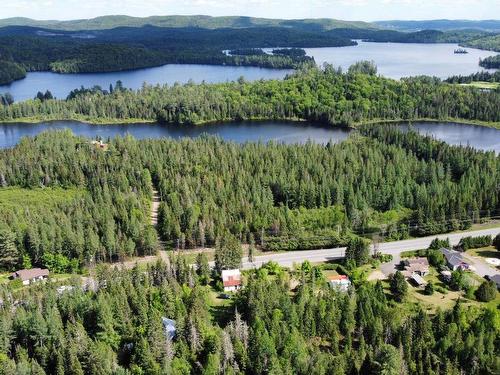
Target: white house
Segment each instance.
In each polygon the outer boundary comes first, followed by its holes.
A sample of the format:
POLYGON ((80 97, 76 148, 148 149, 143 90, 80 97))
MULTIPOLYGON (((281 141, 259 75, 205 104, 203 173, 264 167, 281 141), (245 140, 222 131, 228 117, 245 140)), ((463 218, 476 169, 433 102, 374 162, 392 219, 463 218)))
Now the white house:
POLYGON ((232 292, 237 290, 241 288, 241 274, 239 269, 233 269, 231 270, 223 270, 222 273, 222 279, 225 293, 226 292, 232 292))
POLYGON ((333 275, 328 277, 328 282, 331 287, 338 290, 342 291, 346 291, 348 290, 351 283, 347 275, 333 275))
POLYGON ((49 274, 49 269, 34 268, 32 269, 25 269, 13 272, 10 277, 13 279, 20 279, 23 285, 28 285, 35 282, 44 280, 48 278, 49 274))

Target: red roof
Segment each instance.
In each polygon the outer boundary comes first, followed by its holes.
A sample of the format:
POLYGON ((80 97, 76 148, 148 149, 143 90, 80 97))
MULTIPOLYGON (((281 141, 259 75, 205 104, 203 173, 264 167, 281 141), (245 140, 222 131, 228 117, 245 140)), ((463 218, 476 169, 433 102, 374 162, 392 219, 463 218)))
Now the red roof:
POLYGON ((241 285, 241 281, 239 280, 226 280, 228 281, 224 281, 223 284, 224 287, 239 286, 241 285))
POLYGON ((228 280, 223 280, 223 285, 224 287, 237 286, 241 285, 241 281, 239 278, 235 278, 232 276, 230 276, 226 279, 228 280))
POLYGON ((348 276, 344 275, 331 275, 329 278, 330 281, 334 281, 349 280, 348 276))

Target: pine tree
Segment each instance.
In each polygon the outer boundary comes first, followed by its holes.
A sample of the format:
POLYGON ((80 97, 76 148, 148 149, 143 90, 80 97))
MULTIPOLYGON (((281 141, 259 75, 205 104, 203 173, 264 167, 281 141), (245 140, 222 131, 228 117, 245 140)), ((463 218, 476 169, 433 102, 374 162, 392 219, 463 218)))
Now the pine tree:
POLYGON ((196 272, 198 276, 200 281, 203 285, 207 285, 210 281, 210 267, 209 265, 207 255, 202 252, 201 252, 197 255, 196 260, 196 272))
POLYGON ((390 288, 393 295, 396 301, 400 302, 403 301, 407 294, 408 290, 408 285, 403 275, 400 271, 396 271, 396 273, 391 275, 390 282, 390 288))
POLYGON ((497 286, 495 282, 491 280, 489 281, 484 281, 478 288, 475 293, 478 300, 483 302, 487 302, 491 301, 496 298, 497 290, 497 286))
POLYGON ((219 238, 215 251, 215 265, 216 269, 219 273, 225 269, 233 269, 241 267, 241 260, 243 253, 241 245, 237 238, 233 235, 227 232, 219 238))
POLYGON ((8 230, 0 230, 0 269, 9 270, 16 266, 19 262, 20 257, 16 246, 14 234, 8 230))

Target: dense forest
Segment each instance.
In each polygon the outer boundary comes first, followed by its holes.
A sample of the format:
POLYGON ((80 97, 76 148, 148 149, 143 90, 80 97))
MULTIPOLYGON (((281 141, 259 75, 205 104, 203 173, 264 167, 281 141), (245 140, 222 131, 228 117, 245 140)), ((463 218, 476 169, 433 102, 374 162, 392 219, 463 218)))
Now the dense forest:
POLYGON ((66 132, 44 133, 33 139, 27 138, 14 148, 0 151, 0 202, 2 209, 0 220, 1 244, 6 244, 0 257, 2 269, 11 269, 25 264, 46 265, 60 260, 64 267, 76 268, 102 261, 114 261, 155 252, 157 244, 156 232, 150 224, 149 211, 153 185, 158 190, 161 198, 157 231, 167 247, 188 248, 198 246, 213 246, 227 229, 243 243, 253 237, 264 249, 283 250, 317 248, 345 244, 353 233, 378 233, 389 239, 399 239, 414 235, 426 235, 467 228, 482 218, 498 214, 500 158, 493 153, 478 152, 470 148, 453 147, 412 132, 402 133, 388 126, 364 128, 345 142, 325 146, 310 143, 303 145, 266 144, 252 143, 240 145, 209 137, 178 141, 166 139, 137 141, 129 137, 112 140, 105 150, 91 145, 89 141, 66 132), (29 201, 29 211, 16 202, 28 201, 27 191, 35 194, 29 201), (76 258, 76 264, 67 263, 76 258))
POLYGON ((500 71, 496 71, 492 73, 486 71, 482 71, 470 75, 464 76, 461 75, 448 77, 444 82, 453 83, 468 83, 480 81, 487 82, 500 82, 500 71))
POLYGON ((0 19, 0 27, 11 26, 26 26, 58 30, 58 32, 69 31, 103 30, 124 27, 131 27, 138 28, 151 25, 156 27, 169 28, 194 28, 209 29, 232 28, 273 27, 290 28, 307 31, 328 30, 338 28, 378 28, 369 22, 355 21, 346 21, 328 18, 320 19, 280 19, 260 18, 244 16, 222 16, 216 17, 204 15, 180 15, 137 17, 118 15, 97 17, 92 19, 86 19, 63 21, 43 21, 20 17, 14 18, 0 19))
MULTIPOLYGON (((149 26, 138 29, 134 28, 123 28, 103 31, 95 35, 89 34, 58 32, 19 27, 0 28, 0 56, 10 63, 11 68, 17 64, 28 71, 48 70, 60 73, 103 72, 141 68, 171 63, 196 63, 201 64, 259 66, 267 68, 297 69, 306 64, 314 64, 310 57, 291 55, 230 56, 223 53, 223 49, 260 47, 277 45, 318 47, 325 46, 341 46, 357 44, 349 39, 323 34, 287 29, 265 28, 208 30, 199 29, 158 28, 149 26)), ((22 78, 18 73, 5 76, 3 83, 22 78)))
POLYGON ((437 79, 426 77, 409 78, 398 81, 373 75, 376 70, 372 63, 360 63, 346 73, 332 67, 305 69, 283 80, 245 82, 242 78, 237 82, 213 84, 191 84, 167 86, 145 86, 138 91, 116 90, 110 95, 97 91, 90 91, 69 100, 33 100, 6 106, 0 104, 0 121, 11 121, 25 119, 47 120, 54 119, 67 119, 84 120, 104 123, 132 120, 141 120, 175 124, 201 124, 206 122, 263 118, 268 119, 302 119, 336 125, 348 126, 363 122, 382 120, 413 120, 426 118, 439 119, 464 119, 496 123, 500 122, 500 92, 484 92, 467 87, 444 83, 437 79))
POLYGON ((49 284, 13 294, 7 290, 2 291, 3 305, 0 309, 0 373, 5 375, 24 374, 281 374, 404 374, 427 375, 492 374, 498 372, 499 341, 498 310, 463 305, 459 300, 453 309, 430 315, 418 307, 405 308, 384 291, 381 283, 362 283, 345 294, 328 287, 318 267, 304 265, 294 272, 298 285, 290 292, 292 282, 288 273, 277 267, 263 268, 248 274, 245 287, 228 306, 213 306, 210 301, 213 296, 207 285, 206 265, 193 269, 179 259, 172 258, 169 265, 158 263, 144 272, 137 269, 126 271, 98 270, 96 290, 82 291, 75 280, 73 289, 57 292, 55 286, 49 284), (164 317, 175 321, 175 335, 168 335, 162 323, 164 317))
POLYGON ((16 63, 9 61, 4 61, 0 60, 0 85, 6 84, 19 79, 25 78, 26 74, 26 70, 20 65, 16 63))
POLYGON ((492 35, 486 36, 476 39, 469 40, 463 43, 464 47, 465 46, 482 49, 486 50, 490 50, 498 52, 500 52, 500 34, 495 34, 497 35, 492 35))
MULTIPOLYGON (((356 45, 355 39, 378 42, 423 43, 437 43, 452 42, 478 48, 497 50, 498 35, 481 30, 423 30, 412 32, 405 32, 384 29, 368 23, 331 20, 282 20, 254 19, 246 17, 152 17, 145 19, 118 16, 66 22, 39 22, 21 19, 4 20, 5 27, 0 27, 0 54, 3 60, 18 64, 27 71, 49 70, 60 73, 103 72, 141 68, 171 63, 187 63, 229 65, 243 65, 276 68, 296 69, 305 63, 312 63, 311 59, 293 52, 298 50, 284 50, 285 54, 276 53, 274 57, 260 53, 258 58, 248 53, 239 53, 239 55, 249 55, 245 58, 223 54, 222 50, 239 50, 248 52, 254 48, 283 46, 290 47, 331 47, 356 45)), ((4 77, 4 83, 20 78, 20 74, 11 74, 4 77)))
POLYGON ((14 80, 24 78, 25 74, 24 69, 30 71, 49 70, 59 73, 106 72, 141 68, 161 65, 169 63, 190 63, 245 66, 257 66, 269 68, 290 69, 300 68, 304 64, 304 59, 268 55, 243 57, 235 56, 227 56, 218 50, 202 50, 188 49, 177 51, 159 51, 143 47, 106 43, 73 43, 69 44, 65 41, 56 41, 30 37, 21 37, 17 38, 5 38, 0 41, 0 48, 4 55, 11 56, 12 60, 19 63, 7 62, 1 72, 4 84, 14 80))
POLYGON ((480 60, 479 65, 485 68, 490 69, 500 69, 500 55, 494 55, 496 56, 491 56, 480 60))

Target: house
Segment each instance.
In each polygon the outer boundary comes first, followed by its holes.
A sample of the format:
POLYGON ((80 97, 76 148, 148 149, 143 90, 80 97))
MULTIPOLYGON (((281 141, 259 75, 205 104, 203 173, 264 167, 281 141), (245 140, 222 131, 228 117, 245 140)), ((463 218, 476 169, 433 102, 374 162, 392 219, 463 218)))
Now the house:
POLYGON ((241 288, 241 274, 239 269, 234 269, 230 270, 223 270, 222 273, 222 279, 225 293, 226 292, 233 292, 241 288))
POLYGON ((14 272, 10 275, 11 279, 20 279, 23 285, 28 285, 35 282, 44 280, 48 278, 49 274, 49 269, 34 268, 32 269, 25 269, 14 272))
POLYGON ((328 282, 331 287, 338 290, 342 291, 346 291, 348 290, 351 283, 347 275, 332 275, 328 277, 328 282))
POLYGON ((406 259, 401 262, 404 267, 403 273, 406 277, 410 278, 414 273, 422 277, 426 276, 429 272, 429 264, 427 258, 419 257, 421 258, 412 258, 406 259))
POLYGON ((93 145, 97 148, 101 149, 106 151, 108 148, 108 144, 102 142, 102 140, 94 140, 90 143, 93 145))
POLYGON ((414 273, 410 276, 410 280, 415 284, 420 287, 427 285, 427 283, 423 278, 422 276, 416 273, 414 273))
POLYGON ((162 323, 164 328, 165 334, 169 339, 173 339, 175 337, 176 333, 176 323, 174 320, 164 317, 162 317, 162 323))
POLYGON ((440 251, 443 254, 446 259, 447 266, 452 270, 454 271, 459 269, 466 270, 470 270, 471 266, 466 262, 461 253, 457 251, 444 248, 441 248, 440 251))

